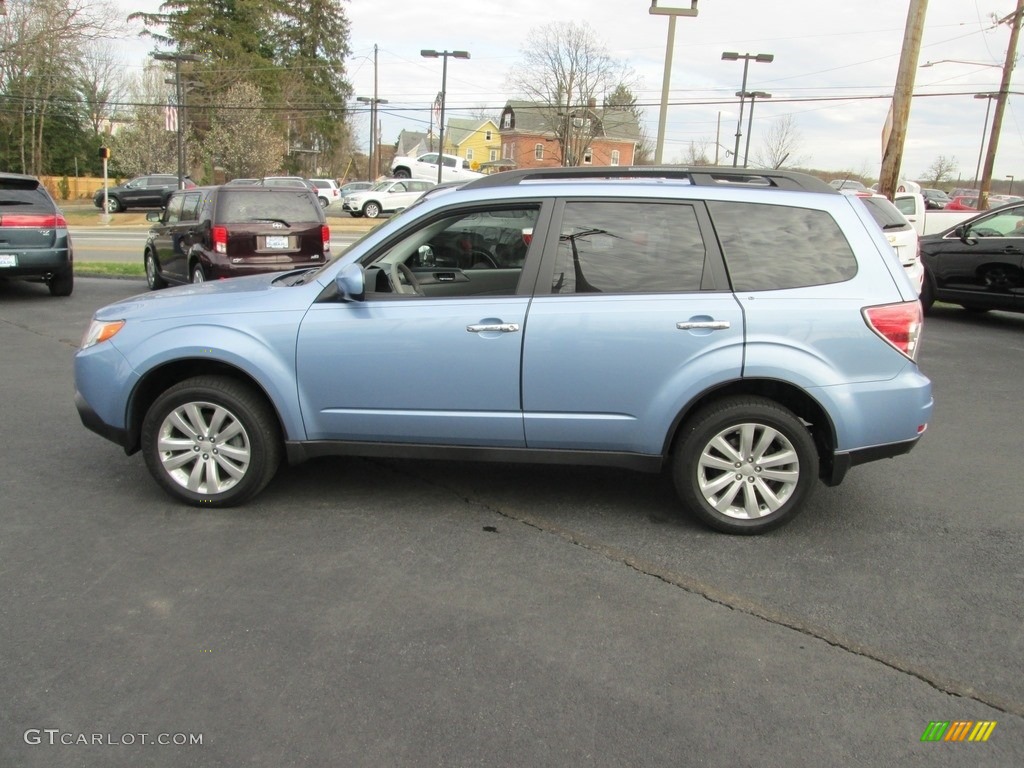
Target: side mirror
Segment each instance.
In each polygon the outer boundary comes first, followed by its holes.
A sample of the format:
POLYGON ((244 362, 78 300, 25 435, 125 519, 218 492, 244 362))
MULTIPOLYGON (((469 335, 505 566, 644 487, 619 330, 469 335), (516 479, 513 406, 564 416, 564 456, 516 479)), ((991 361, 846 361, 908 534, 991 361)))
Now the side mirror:
POLYGON ((436 266, 436 262, 432 248, 428 245, 422 245, 417 250, 419 261, 419 265, 425 267, 432 267, 436 266))
POLYGON ((161 222, 163 213, 162 211, 149 211, 146 215, 146 220, 152 222, 161 222))
POLYGON ((976 239, 970 236, 969 231, 969 227, 965 225, 961 225, 954 230, 954 234, 965 244, 972 245, 976 243, 976 239))
POLYGON ((336 286, 341 296, 348 301, 363 301, 365 297, 365 281, 363 269, 358 263, 351 263, 342 268, 338 273, 335 279, 336 286))

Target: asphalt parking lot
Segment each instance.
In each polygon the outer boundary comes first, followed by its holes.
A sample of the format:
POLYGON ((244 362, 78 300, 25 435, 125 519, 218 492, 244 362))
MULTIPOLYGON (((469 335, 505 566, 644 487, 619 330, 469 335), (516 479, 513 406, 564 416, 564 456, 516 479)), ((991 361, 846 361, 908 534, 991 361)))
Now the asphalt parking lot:
POLYGON ((83 428, 73 407, 72 355, 95 307, 145 289, 142 281, 79 278, 71 298, 52 299, 44 286, 0 282, 3 409, 0 626, 0 766, 846 766, 1007 766, 1024 764, 1024 506, 1020 498, 1020 384, 1024 377, 1024 314, 971 314, 942 306, 926 321, 921 361, 935 388, 935 420, 919 447, 908 456, 855 468, 838 489, 821 487, 794 524, 761 538, 739 538, 713 533, 680 514, 668 480, 599 469, 329 459, 285 469, 253 503, 235 510, 197 510, 173 503, 150 479, 141 461, 83 428), (932 721, 997 722, 985 743, 921 741, 932 721))

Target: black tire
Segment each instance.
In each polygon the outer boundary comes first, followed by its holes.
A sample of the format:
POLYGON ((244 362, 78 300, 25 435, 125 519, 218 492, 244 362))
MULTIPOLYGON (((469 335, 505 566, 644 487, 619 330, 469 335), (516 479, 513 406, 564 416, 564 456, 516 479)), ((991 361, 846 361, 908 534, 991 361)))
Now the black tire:
POLYGON ((107 203, 107 212, 111 214, 117 213, 123 211, 124 207, 118 198, 112 196, 108 196, 107 203))
POLYGON ((360 218, 364 217, 362 212, 354 211, 350 211, 350 216, 354 218, 360 218))
POLYGON ((411 178, 411 173, 409 169, 403 168, 398 168, 394 170, 393 175, 394 178, 405 179, 411 178))
POLYGON ((150 251, 147 250, 144 257, 144 262, 147 284, 150 290, 157 290, 166 287, 167 283, 160 274, 155 255, 150 251))
POLYGON ((925 272, 923 280, 921 293, 919 297, 922 307, 923 313, 928 313, 931 309, 934 303, 934 292, 929 275, 925 272))
POLYGON ((368 201, 363 207, 363 215, 370 219, 377 218, 381 212, 381 208, 380 204, 374 201, 368 201))
POLYGON ((68 268, 56 274, 47 281, 47 285, 51 296, 58 297, 66 297, 72 295, 74 284, 74 278, 73 269, 70 265, 68 268))
POLYGON ((802 508, 818 478, 819 458, 812 436, 802 422, 789 410, 766 398, 744 396, 724 399, 697 412, 684 425, 676 440, 672 460, 672 474, 677 491, 685 506, 702 521, 714 529, 728 533, 750 535, 763 533, 789 522, 802 508), (723 442, 733 450, 740 447, 741 433, 751 442, 751 455, 744 456, 742 451, 728 453, 722 448, 723 442), (721 466, 724 462, 735 463, 732 467, 721 466))
POLYGON ((327 208, 329 204, 329 200, 326 199, 328 198, 323 197, 319 197, 319 202, 322 209, 326 209, 327 208))
POLYGON ((282 443, 276 417, 263 395, 250 386, 230 378, 218 376, 199 376, 179 383, 161 394, 148 409, 142 425, 141 442, 143 455, 149 471, 160 486, 174 498, 196 506, 226 507, 240 504, 256 495, 270 482, 280 463, 282 443), (227 427, 235 430, 225 441, 215 431, 227 427), (180 426, 183 422, 193 428, 187 433, 180 426), (160 449, 162 437, 171 446, 160 449))
POLYGON ((206 282, 207 277, 204 269, 201 263, 197 261, 193 265, 190 271, 190 282, 194 284, 198 284, 206 282))

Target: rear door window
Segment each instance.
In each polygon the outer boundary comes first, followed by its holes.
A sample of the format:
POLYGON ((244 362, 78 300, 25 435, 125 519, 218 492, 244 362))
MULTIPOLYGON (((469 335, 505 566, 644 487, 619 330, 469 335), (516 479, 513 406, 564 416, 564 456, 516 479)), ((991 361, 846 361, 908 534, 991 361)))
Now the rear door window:
POLYGON ((666 293, 693 292, 715 287, 710 272, 706 273, 707 251, 694 205, 685 203, 616 202, 567 202, 563 213, 550 292, 559 294, 600 293, 666 293))
POLYGON ((707 205, 724 254, 734 291, 760 291, 796 288, 842 282, 853 278, 858 270, 855 255, 835 220, 825 211, 776 205, 734 202, 709 201, 707 205))

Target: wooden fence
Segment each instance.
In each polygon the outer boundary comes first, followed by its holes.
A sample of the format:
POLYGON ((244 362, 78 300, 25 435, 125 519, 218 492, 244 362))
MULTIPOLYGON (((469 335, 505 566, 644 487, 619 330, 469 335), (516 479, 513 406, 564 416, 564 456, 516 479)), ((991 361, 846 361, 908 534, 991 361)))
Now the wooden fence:
MULTIPOLYGON (((96 191, 103 187, 103 177, 45 176, 38 177, 57 202, 66 201, 91 200, 96 191)), ((122 181, 120 178, 108 177, 109 186, 114 186, 122 181)))

